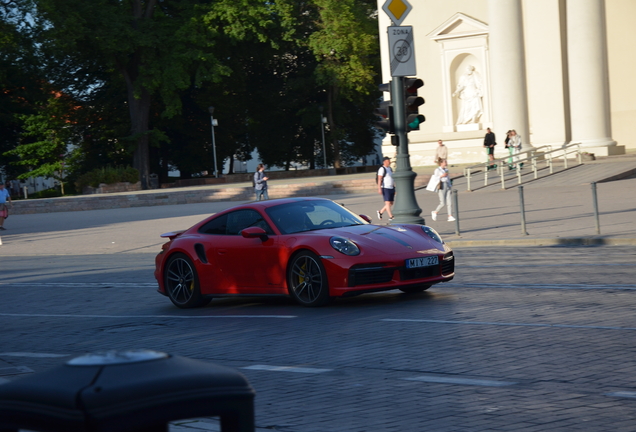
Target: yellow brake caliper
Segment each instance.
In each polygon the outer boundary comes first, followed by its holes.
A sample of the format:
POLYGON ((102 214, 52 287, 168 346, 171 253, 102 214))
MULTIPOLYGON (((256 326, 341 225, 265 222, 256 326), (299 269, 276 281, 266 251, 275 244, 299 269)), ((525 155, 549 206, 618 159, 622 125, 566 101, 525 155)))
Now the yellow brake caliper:
POLYGON ((299 279, 299 285, 303 283, 306 279, 305 274, 306 276, 306 261, 301 268, 300 268, 302 272, 298 277, 299 279))

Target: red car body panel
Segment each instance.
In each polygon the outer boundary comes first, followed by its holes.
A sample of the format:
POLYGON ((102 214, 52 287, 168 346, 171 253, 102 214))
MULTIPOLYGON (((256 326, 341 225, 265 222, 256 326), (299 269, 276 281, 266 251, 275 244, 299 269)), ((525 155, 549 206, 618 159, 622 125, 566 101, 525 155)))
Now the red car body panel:
POLYGON ((321 198, 290 198, 249 203, 232 208, 209 217, 181 233, 177 232, 163 235, 172 239, 162 247, 162 252, 157 255, 155 275, 159 285, 159 292, 166 294, 164 283, 164 264, 173 253, 183 253, 191 259, 197 271, 201 294, 214 296, 235 295, 288 295, 287 282, 287 268, 291 257, 299 251, 308 250, 319 256, 327 274, 330 296, 335 297, 354 295, 365 292, 388 290, 417 285, 427 285, 451 280, 454 275, 454 258, 451 250, 446 244, 436 241, 424 232, 421 225, 401 224, 382 226, 369 224, 361 219, 359 225, 283 234, 265 210, 269 207, 301 201, 321 201, 321 198), (215 218, 240 209, 250 209, 258 212, 269 225, 273 233, 263 238, 246 238, 240 235, 213 235, 200 233, 199 229, 215 218), (438 255, 439 268, 420 272, 404 268, 406 259, 438 255), (358 255, 348 256, 335 250, 330 243, 330 238, 336 236, 346 238, 355 243, 361 251, 358 255))

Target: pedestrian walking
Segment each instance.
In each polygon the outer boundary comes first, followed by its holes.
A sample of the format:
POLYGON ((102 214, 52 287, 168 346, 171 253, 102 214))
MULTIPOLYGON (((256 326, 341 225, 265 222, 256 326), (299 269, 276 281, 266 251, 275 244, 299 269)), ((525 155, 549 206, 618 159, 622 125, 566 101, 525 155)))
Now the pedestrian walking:
POLYGON ((5 188, 5 184, 0 182, 0 230, 7 230, 4 226, 4 222, 8 216, 8 212, 7 201, 12 209, 13 205, 9 191, 5 188))
POLYGON ((376 212, 378 219, 382 221, 382 216, 385 211, 388 215, 390 220, 394 219, 391 209, 394 201, 395 189, 394 181, 392 176, 393 172, 390 166, 391 160, 390 158, 385 156, 383 159, 383 165, 378 169, 377 177, 378 193, 383 196, 384 204, 383 208, 376 212))
POLYGON ((508 165, 509 170, 511 170, 514 168, 513 163, 513 159, 514 149, 510 144, 511 134, 512 132, 513 131, 509 130, 506 132, 505 147, 508 151, 509 152, 508 165))
POLYGON ((447 221, 456 221, 452 214, 452 201, 451 197, 452 189, 452 183, 447 166, 447 161, 442 160, 439 164, 434 173, 433 176, 439 179, 439 187, 437 190, 440 202, 438 206, 431 214, 433 221, 437 221, 438 212, 445 206, 447 206, 448 217, 447 221))
POLYGON ((496 144, 495 134, 491 130, 490 128, 487 128, 487 132, 485 136, 483 145, 486 150, 489 163, 488 170, 496 168, 496 164, 494 164, 494 152, 496 144))
POLYGON ((435 159, 435 163, 439 163, 440 158, 441 159, 446 160, 448 159, 448 151, 447 147, 443 144, 442 139, 438 140, 438 147, 436 148, 435 159))
POLYGON ((521 153, 522 149, 522 143, 521 138, 513 128, 510 133, 510 139, 508 145, 512 148, 512 152, 514 167, 520 170, 523 168, 523 163, 519 163, 520 158, 519 154, 521 153))
POLYGON ((263 199, 267 200, 269 199, 268 192, 268 188, 267 183, 268 177, 265 176, 265 167, 262 163, 257 166, 257 170, 254 174, 254 184, 256 197, 256 201, 259 201, 263 199))

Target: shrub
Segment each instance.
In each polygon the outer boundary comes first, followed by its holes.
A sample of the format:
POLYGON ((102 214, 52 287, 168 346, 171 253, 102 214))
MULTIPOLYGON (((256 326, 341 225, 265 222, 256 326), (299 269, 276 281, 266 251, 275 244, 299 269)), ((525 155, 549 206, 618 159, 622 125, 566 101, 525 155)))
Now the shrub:
POLYGON ((130 167, 115 167, 107 166, 103 168, 99 168, 83 174, 79 176, 75 184, 78 190, 81 191, 85 186, 98 187, 100 183, 110 184, 124 182, 136 183, 139 179, 139 174, 137 169, 130 167))
POLYGON ((47 189, 30 194, 29 194, 28 198, 32 199, 45 198, 61 197, 62 195, 59 186, 53 188, 47 189))

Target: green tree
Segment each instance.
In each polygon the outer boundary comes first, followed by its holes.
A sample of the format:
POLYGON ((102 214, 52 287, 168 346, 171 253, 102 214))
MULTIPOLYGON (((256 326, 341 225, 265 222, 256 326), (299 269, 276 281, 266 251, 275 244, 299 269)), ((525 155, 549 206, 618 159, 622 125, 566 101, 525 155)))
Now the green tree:
POLYGON ((230 26, 217 29, 221 33, 242 38, 235 54, 231 54, 233 75, 229 78, 238 94, 236 98, 245 102, 244 118, 248 126, 247 135, 249 146, 256 146, 265 164, 289 167, 291 162, 308 163, 312 168, 317 164, 313 156, 320 147, 320 106, 326 107, 325 113, 329 121, 328 132, 332 145, 328 150, 329 158, 338 167, 352 159, 368 154, 373 148, 373 106, 377 98, 375 93, 379 66, 377 30, 377 13, 374 1, 332 0, 289 1, 281 0, 261 3, 253 0, 233 1, 219 2, 220 7, 210 12, 208 22, 233 22, 230 26), (250 10, 248 19, 234 20, 228 17, 240 17, 244 10, 250 10), (257 2, 261 8, 252 7, 257 2), (246 84, 240 86, 241 78, 246 84))
MULTIPOLYGON (((373 99, 378 99, 372 94, 376 88, 379 69, 378 31, 376 2, 368 0, 314 0, 320 17, 316 31, 309 36, 308 45, 318 60, 318 65, 315 72, 318 84, 324 86, 327 95, 326 112, 331 133, 334 156, 334 167, 340 167, 343 163, 343 156, 340 143, 349 141, 362 130, 370 130, 370 116, 372 112, 369 96, 373 99), (356 106, 366 108, 357 112, 362 115, 356 119, 347 115, 356 106), (343 123, 351 126, 348 133, 342 130, 343 123), (339 110, 344 105, 347 110, 339 110), (352 128, 358 133, 351 133, 352 128)), ((364 141, 372 143, 372 136, 367 131, 364 141)))
POLYGON ((22 134, 25 139, 14 149, 6 153, 20 157, 15 164, 25 167, 27 171, 18 176, 19 179, 26 179, 33 176, 51 177, 63 182, 65 175, 65 157, 74 140, 73 127, 68 115, 71 110, 69 106, 73 101, 61 96, 55 96, 50 98, 46 106, 38 114, 27 114, 19 116, 24 122, 24 130, 22 134))
POLYGON ((164 104, 162 116, 171 117, 181 112, 179 91, 206 81, 218 79, 230 71, 215 59, 212 49, 215 37, 210 27, 204 26, 199 18, 207 5, 192 0, 168 1, 146 0, 113 1, 107 0, 37 0, 37 21, 41 30, 40 41, 43 51, 51 60, 47 66, 56 70, 55 77, 51 77, 60 88, 77 95, 89 93, 102 83, 90 80, 98 70, 118 74, 125 84, 131 126, 129 139, 133 144, 133 166, 139 170, 143 186, 146 187, 149 170, 149 146, 158 130, 150 127, 152 101, 155 96, 164 104))
POLYGON ((27 168, 12 164, 18 160, 18 156, 5 153, 15 148, 22 130, 22 121, 16 116, 36 113, 38 106, 44 104, 49 95, 43 75, 38 67, 39 63, 32 41, 32 29, 27 18, 28 11, 19 0, 0 2, 0 89, 0 155, 0 169, 10 178, 15 178, 24 172, 27 168))
MULTIPOLYGON (((339 167, 370 152, 373 147, 372 114, 375 98, 373 85, 379 69, 375 2, 370 0, 215 0, 207 1, 185 0, 91 0, 15 0, 32 15, 31 45, 38 48, 42 87, 47 98, 51 88, 75 101, 71 109, 74 149, 68 160, 76 174, 107 164, 126 165, 131 158, 145 184, 151 166, 165 177, 170 169, 179 169, 186 178, 212 166, 208 105, 215 105, 219 127, 215 128, 218 160, 248 159, 255 147, 266 164, 289 167, 294 163, 322 165, 320 106, 328 118, 327 136, 331 144, 327 149, 327 158, 339 167)), ((43 122, 48 115, 45 108, 30 120, 43 122)), ((30 135, 22 142, 47 140, 30 135)), ((31 103, 32 108, 47 104, 31 103)))

